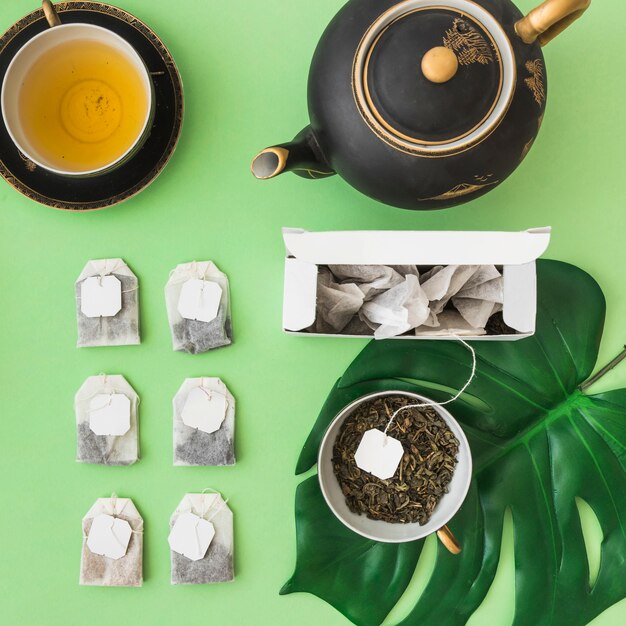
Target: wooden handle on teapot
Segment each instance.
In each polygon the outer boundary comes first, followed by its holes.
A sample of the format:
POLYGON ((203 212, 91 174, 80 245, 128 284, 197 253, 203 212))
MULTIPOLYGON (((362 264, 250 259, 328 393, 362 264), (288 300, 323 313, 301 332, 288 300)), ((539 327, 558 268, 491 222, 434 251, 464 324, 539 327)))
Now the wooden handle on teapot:
POLYGON ((583 14, 590 4, 592 0, 547 0, 515 24, 515 30, 517 34, 525 43, 530 44, 538 41, 541 46, 545 45, 559 34, 583 14))
POLYGON ((61 21, 51 1, 52 0, 42 0, 42 7, 47 21, 50 27, 61 25, 61 21))
POLYGON ((445 525, 437 531, 437 535, 439 539, 442 543, 448 550, 450 552, 455 555, 460 553, 462 549, 458 541, 455 536, 452 532, 447 525, 445 525))

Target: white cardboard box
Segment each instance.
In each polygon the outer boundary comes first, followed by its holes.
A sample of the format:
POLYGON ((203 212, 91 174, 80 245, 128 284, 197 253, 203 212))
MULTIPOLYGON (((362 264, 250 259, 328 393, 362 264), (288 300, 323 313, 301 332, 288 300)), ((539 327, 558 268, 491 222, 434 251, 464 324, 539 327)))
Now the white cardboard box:
MULTIPOLYGON (((318 265, 353 264, 407 265, 412 264, 426 266, 460 264, 489 264, 502 266, 504 291, 503 317, 506 324, 516 330, 518 334, 471 336, 464 339, 500 341, 520 339, 534 334, 537 303, 536 274, 535 260, 544 253, 549 244, 551 229, 546 227, 517 232, 442 231, 351 231, 309 232, 301 229, 283 228, 283 236, 286 248, 283 317, 283 330, 289 334, 313 336, 356 337, 363 339, 366 335, 326 334, 310 333, 305 330, 315 322, 318 265)), ((397 339, 449 339, 444 336, 404 335, 397 339)))

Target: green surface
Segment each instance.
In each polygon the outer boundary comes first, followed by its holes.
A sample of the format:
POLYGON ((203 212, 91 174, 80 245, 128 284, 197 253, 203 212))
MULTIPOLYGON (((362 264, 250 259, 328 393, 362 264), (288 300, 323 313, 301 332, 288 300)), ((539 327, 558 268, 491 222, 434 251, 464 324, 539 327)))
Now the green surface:
MULTIPOLYGON (((253 180, 247 168, 252 155, 265 145, 290 139, 306 123, 306 72, 318 36, 341 4, 335 0, 241 3, 191 0, 175 3, 129 0, 123 7, 147 21, 165 41, 179 64, 187 94, 186 122, 178 151, 162 176, 145 193, 118 207, 86 215, 66 214, 32 204, 0 180, 1 340, 0 366, 2 402, 0 457, 5 512, 0 517, 0 623, 35 625, 103 625, 119 618, 150 624, 194 623, 258 625, 340 625, 348 622, 331 607, 310 595, 278 596, 278 591, 295 564, 293 502, 297 479, 292 472, 298 453, 331 386, 366 343, 360 340, 294 338, 280 333, 283 255, 280 226, 298 226, 313 230, 371 228, 519 229, 550 224, 555 230, 548 256, 576 263, 596 277, 607 297, 608 314, 598 362, 608 362, 623 344, 626 295, 623 289, 625 216, 623 208, 626 85, 623 78, 625 3, 596 1, 580 23, 548 46, 549 105, 541 133, 527 160, 505 184, 472 204, 436 213, 415 214, 385 207, 362 197, 337 178, 313 182, 290 175, 265 183, 253 180), (214 486, 230 498, 235 515, 237 580, 234 584, 209 587, 169 587, 168 517, 184 493, 214 486), (130 469, 76 465, 73 396, 86 377, 103 371, 124 374, 142 397, 140 421, 142 460, 130 469), (213 353, 194 356, 172 353, 162 291, 170 271, 179 261, 213 259, 231 278, 235 345, 213 353), (221 375, 238 400, 237 466, 230 468, 174 468, 171 464, 171 400, 184 377, 221 375), (143 344, 136 347, 77 350, 73 284, 88 258, 122 256, 139 275, 143 344), (145 583, 142 589, 79 588, 78 583, 82 517, 96 498, 113 492, 133 498, 145 520, 145 583)), ((512 529, 505 527, 504 555, 493 586, 471 625, 508 626, 512 617, 513 577, 512 529)), ((13 0, 0 7, 0 22, 7 27, 38 3, 13 0)), ((626 620, 624 601, 594 621, 594 626, 614 626, 626 620)), ((434 543, 425 548, 413 586, 417 592, 433 564, 434 543)), ((626 366, 605 377, 591 393, 626 385, 626 366)), ((594 534, 593 518, 586 512, 588 533, 594 534)))
MULTIPOLYGON (((582 626, 626 596, 625 560, 626 488, 626 388, 590 396, 580 391, 594 369, 605 316, 605 299, 597 283, 578 267, 560 261, 540 260, 537 265, 539 303, 536 334, 522 342, 476 342, 476 373, 471 385, 454 404, 453 412, 467 435, 473 458, 473 480, 467 497, 449 525, 464 550, 454 556, 440 543, 432 576, 419 599, 406 592, 425 542, 394 544, 375 543, 350 531, 339 522, 325 503, 316 475, 299 484, 296 501, 298 559, 295 572, 281 592, 307 591, 323 598, 360 626, 378 626, 403 596, 414 598, 414 606, 399 626, 464 625, 484 601, 496 575, 506 512, 511 513, 515 531, 515 626, 558 624, 582 626), (583 534, 579 509, 595 513, 603 537, 601 542, 583 534), (600 550, 600 565, 589 564, 588 550, 600 550), (380 591, 380 578, 389 583, 380 591)), ((373 341, 365 347, 331 391, 299 457, 297 471, 303 474, 315 465, 319 447, 329 424, 344 407, 367 394, 402 389, 443 402, 459 391, 470 377, 471 364, 466 348, 457 342, 373 341)))

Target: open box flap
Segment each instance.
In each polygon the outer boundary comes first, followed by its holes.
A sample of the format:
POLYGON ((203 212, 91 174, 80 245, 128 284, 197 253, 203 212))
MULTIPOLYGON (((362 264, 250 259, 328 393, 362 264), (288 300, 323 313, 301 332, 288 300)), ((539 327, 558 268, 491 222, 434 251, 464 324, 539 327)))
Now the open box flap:
POLYGON ((533 261, 529 263, 518 265, 508 265, 503 268, 503 319, 506 324, 520 333, 534 333, 536 322, 537 296, 536 263, 533 261))
POLYGON ((314 323, 316 315, 317 280, 318 269, 315 264, 301 261, 297 259, 287 258, 285 266, 283 321, 283 329, 291 331, 298 331, 309 327, 314 323))
POLYGON ((429 265, 472 264, 516 265, 532 262, 544 253, 550 242, 550 226, 517 232, 464 231, 345 231, 311 232, 300 229, 283 229, 283 236, 288 255, 301 261, 320 265, 337 264, 429 265))

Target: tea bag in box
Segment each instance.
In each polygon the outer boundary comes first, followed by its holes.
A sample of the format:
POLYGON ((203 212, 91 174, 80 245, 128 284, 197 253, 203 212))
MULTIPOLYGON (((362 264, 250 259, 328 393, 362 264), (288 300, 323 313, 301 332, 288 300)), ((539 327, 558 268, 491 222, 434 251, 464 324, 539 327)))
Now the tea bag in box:
POLYGON ((138 433, 138 411, 139 399, 137 394, 122 375, 102 375, 88 377, 75 396, 75 407, 77 430, 77 462, 110 465, 129 465, 135 463, 139 456, 138 433))
POLYGON ((353 283, 345 283, 339 284, 335 282, 333 275, 328 268, 323 267, 319 269, 317 292, 317 313, 313 328, 316 333, 326 333, 341 332, 363 305, 364 296, 359 286, 353 283))
POLYGON ((219 493, 209 493, 195 494, 189 493, 184 496, 170 520, 170 533, 168 538, 171 554, 171 584, 204 584, 234 581, 233 557, 234 556, 233 515, 226 502, 219 493))
POLYGON ((413 274, 407 274, 403 281, 364 304, 361 310, 364 321, 372 323, 375 327, 374 335, 376 339, 384 339, 402 334, 427 322, 431 313, 429 306, 429 301, 422 288, 417 277, 413 274))
POLYGON ((343 283, 357 283, 367 301, 376 295, 401 283, 403 279, 403 275, 390 266, 378 265, 330 265, 328 267, 334 276, 343 283))
POLYGON ((143 535, 143 520, 132 501, 127 498, 118 498, 114 496, 110 498, 99 498, 84 517, 82 522, 83 540, 80 573, 80 584, 99 586, 124 586, 137 587, 143 584, 142 563, 143 535))
POLYGON ((122 259, 89 260, 75 284, 76 305, 78 328, 78 347, 134 345, 140 343, 138 297, 138 279, 122 259))
POLYGON ((235 464, 234 440, 235 424, 235 399, 220 378, 190 378, 185 380, 173 400, 173 424, 174 466, 219 466, 235 464))
POLYGON ((475 327, 484 328, 493 314, 502 310, 503 300, 503 277, 496 266, 480 266, 476 272, 470 279, 457 293, 452 299, 453 304, 467 323, 475 327))
POLYGON ((229 286, 228 278, 210 261, 179 264, 172 273, 165 289, 167 309, 174 350, 196 354, 231 344, 232 337, 229 286))

